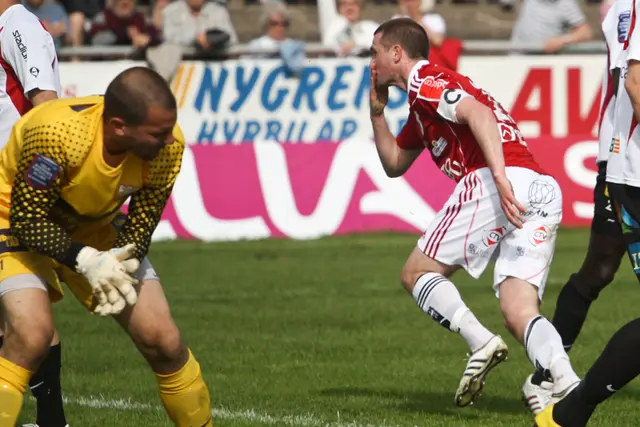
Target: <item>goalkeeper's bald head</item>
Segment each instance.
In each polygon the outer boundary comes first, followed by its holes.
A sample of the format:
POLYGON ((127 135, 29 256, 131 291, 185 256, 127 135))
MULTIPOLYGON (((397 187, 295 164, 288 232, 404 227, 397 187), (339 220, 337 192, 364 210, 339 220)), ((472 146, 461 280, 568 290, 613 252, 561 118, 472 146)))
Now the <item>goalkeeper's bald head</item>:
POLYGON ((139 125, 144 122, 147 117, 150 107, 157 107, 167 110, 175 111, 177 107, 176 100, 167 81, 152 69, 144 67, 132 67, 120 73, 108 86, 104 98, 104 115, 106 119, 118 117, 128 125, 133 126, 139 125))

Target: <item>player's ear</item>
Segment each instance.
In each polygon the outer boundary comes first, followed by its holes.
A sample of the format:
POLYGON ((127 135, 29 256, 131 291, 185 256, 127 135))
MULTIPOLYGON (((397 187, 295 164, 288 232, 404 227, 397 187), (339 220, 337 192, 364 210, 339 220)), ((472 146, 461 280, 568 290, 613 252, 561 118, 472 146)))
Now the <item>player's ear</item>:
POLYGON ((109 125, 113 128, 114 132, 117 136, 122 137, 126 136, 126 126, 125 121, 119 118, 110 118, 108 121, 109 125))
POLYGON ((400 62, 401 59, 403 54, 402 48, 398 45, 393 45, 392 48, 392 55, 394 63, 396 63, 400 62))

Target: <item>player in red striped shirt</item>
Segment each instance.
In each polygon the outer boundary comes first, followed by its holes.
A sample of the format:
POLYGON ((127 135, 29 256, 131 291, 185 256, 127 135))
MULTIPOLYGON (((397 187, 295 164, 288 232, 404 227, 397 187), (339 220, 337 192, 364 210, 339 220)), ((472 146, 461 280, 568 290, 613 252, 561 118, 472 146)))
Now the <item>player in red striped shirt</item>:
POLYGON ((499 299, 506 326, 515 338, 524 345, 529 358, 537 369, 549 371, 554 381, 554 396, 559 400, 579 383, 556 329, 540 314, 539 309, 554 252, 556 235, 562 216, 562 192, 554 178, 544 173, 533 158, 515 122, 504 108, 485 91, 475 86, 470 79, 451 70, 428 62, 429 40, 423 28, 411 20, 400 18, 385 22, 376 31, 372 47, 370 111, 376 147, 387 176, 396 177, 403 175, 419 155, 426 149, 438 167, 457 183, 454 192, 431 223, 404 265, 401 276, 403 285, 424 312, 449 330, 459 333, 469 345, 471 354, 455 395, 455 403, 460 407, 470 405, 481 391, 489 371, 506 359, 508 350, 504 341, 481 324, 463 301, 456 287, 448 278, 461 267, 476 279, 480 276, 490 261, 495 261, 494 290, 499 299), (407 91, 410 109, 408 121, 396 139, 390 131, 383 115, 390 85, 407 91))

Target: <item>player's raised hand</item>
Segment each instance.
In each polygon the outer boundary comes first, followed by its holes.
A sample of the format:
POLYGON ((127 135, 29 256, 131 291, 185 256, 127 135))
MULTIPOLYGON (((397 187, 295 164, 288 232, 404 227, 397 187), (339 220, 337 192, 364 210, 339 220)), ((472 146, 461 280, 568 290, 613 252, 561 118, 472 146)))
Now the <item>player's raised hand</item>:
POLYGON ((495 184, 500 195, 501 205, 507 219, 518 228, 522 228, 524 222, 522 214, 527 210, 516 200, 513 188, 509 180, 505 177, 495 178, 495 184))
POLYGON ((371 80, 370 83, 371 86, 370 91, 370 112, 371 116, 379 116, 383 114, 386 106, 388 102, 388 87, 383 85, 382 86, 377 84, 377 73, 374 67, 370 67, 371 80))

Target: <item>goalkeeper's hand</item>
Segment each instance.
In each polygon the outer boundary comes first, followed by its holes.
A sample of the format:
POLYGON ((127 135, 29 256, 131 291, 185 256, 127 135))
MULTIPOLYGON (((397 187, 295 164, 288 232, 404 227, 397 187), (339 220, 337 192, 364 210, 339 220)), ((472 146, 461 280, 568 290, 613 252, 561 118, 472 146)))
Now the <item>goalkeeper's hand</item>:
POLYGON ((128 305, 133 306, 137 301, 137 295, 134 286, 138 281, 130 275, 135 272, 140 264, 133 258, 136 246, 131 244, 121 248, 113 249, 107 252, 102 252, 87 246, 80 251, 76 259, 77 265, 76 270, 86 277, 92 289, 97 301, 97 306, 94 312, 104 316, 118 314, 128 305))

